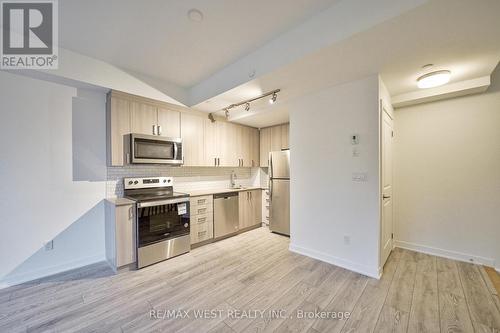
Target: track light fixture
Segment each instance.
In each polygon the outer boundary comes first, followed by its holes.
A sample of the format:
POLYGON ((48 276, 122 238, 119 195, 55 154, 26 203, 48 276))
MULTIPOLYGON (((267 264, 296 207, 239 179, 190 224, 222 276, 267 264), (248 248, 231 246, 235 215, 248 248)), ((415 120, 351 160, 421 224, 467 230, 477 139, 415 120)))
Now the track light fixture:
POLYGON ((232 104, 221 110, 220 111, 224 111, 227 119, 229 116, 229 111, 234 108, 244 105, 244 110, 249 112, 250 108, 250 103, 251 103, 257 100, 270 96, 269 102, 270 104, 274 104, 277 100, 277 95, 280 91, 280 89, 276 89, 276 90, 271 91, 254 98, 240 102, 241 103, 232 104))
POLYGON ((270 104, 274 104, 276 102, 277 98, 277 94, 275 91, 269 101, 270 104))

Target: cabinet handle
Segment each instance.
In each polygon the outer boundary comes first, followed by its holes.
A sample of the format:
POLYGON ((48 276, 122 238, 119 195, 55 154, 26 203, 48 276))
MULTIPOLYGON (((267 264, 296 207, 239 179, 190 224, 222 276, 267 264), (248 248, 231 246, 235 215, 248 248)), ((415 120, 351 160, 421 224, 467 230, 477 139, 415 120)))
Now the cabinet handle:
POLYGON ((156 135, 156 125, 152 125, 152 129, 153 135, 156 135))
POLYGON ((198 209, 198 214, 205 213, 207 209, 205 208, 201 209, 198 209))
POLYGON ((207 233, 207 231, 201 231, 203 232, 198 232, 198 237, 199 237, 207 233))
POLYGON ((206 217, 202 218, 198 218, 198 223, 206 222, 207 217, 206 219, 206 217))
POLYGON ((220 158, 217 158, 217 166, 220 166, 220 158))
POLYGON ((127 153, 126 156, 126 164, 130 164, 130 153, 127 153))
POLYGON ((217 166, 217 158, 214 158, 214 166, 217 166))
POLYGON ((206 202, 206 199, 200 199, 196 202, 199 204, 202 204, 206 202))
POLYGON ((129 219, 132 220, 133 218, 133 207, 131 207, 133 206, 129 207, 129 219))
POLYGON ((161 135, 162 129, 160 125, 158 125, 158 135, 161 135))

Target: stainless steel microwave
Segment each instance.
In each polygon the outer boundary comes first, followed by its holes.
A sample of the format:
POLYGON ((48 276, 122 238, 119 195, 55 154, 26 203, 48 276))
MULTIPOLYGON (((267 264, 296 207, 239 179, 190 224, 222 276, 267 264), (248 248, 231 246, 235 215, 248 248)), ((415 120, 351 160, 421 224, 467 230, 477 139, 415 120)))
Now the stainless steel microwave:
POLYGON ((183 165, 182 138, 172 138, 153 135, 135 134, 133 133, 128 135, 129 144, 124 146, 129 149, 126 151, 128 163, 135 164, 162 164, 183 165))

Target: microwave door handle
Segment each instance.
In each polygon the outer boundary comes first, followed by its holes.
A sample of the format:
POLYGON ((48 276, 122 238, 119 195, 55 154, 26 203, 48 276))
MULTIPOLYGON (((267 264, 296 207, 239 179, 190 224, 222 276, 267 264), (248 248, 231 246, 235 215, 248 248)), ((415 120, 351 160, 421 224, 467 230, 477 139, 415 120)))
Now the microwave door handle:
POLYGON ((174 160, 179 160, 178 155, 177 157, 178 153, 178 143, 174 143, 174 160))

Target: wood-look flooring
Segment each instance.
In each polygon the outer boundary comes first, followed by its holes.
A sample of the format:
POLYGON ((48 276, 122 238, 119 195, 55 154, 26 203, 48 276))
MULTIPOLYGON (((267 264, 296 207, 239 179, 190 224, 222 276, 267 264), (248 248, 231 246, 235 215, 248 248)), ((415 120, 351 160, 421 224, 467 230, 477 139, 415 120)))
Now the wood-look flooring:
POLYGON ((249 232, 195 249, 188 254, 136 271, 128 271, 115 275, 104 265, 98 264, 32 283, 0 290, 0 332, 310 332, 500 332, 500 307, 498 300, 485 280, 486 274, 481 266, 444 259, 399 249, 392 253, 385 267, 382 279, 377 280, 288 251, 289 239, 260 228, 249 232), (304 313, 314 314, 314 310, 337 315, 351 313, 348 319, 331 318, 299 317, 304 313), (207 314, 212 318, 196 319, 193 310, 218 310, 207 314), (164 310, 177 310, 178 318, 163 318, 164 310), (184 318, 181 310, 187 311, 190 318, 184 318), (256 310, 263 311, 261 316, 256 310))

